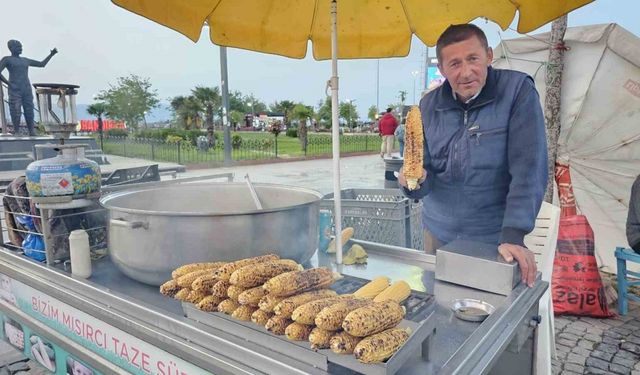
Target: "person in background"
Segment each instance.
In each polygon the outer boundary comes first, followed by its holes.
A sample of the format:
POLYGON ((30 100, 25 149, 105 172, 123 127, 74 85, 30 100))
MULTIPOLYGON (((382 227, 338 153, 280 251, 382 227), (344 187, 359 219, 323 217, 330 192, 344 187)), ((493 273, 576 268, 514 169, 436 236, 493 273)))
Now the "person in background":
POLYGON ((629 245, 636 253, 640 253, 640 174, 636 179, 632 186, 629 204, 629 208, 626 226, 626 234, 629 245))
POLYGON ((405 121, 402 122, 396 129, 394 133, 394 136, 398 139, 400 156, 402 158, 404 154, 404 146, 405 126, 405 121))
POLYGON ((398 125, 398 123, 396 119, 392 113, 392 108, 387 108, 386 113, 380 118, 378 128, 379 128, 380 136, 382 137, 381 152, 381 157, 391 157, 391 153, 393 149, 394 139, 394 133, 398 125))
POLYGON ((473 24, 461 24, 448 27, 439 38, 436 47, 439 69, 447 81, 421 98, 420 105, 424 134, 423 174, 418 190, 409 191, 401 169, 398 182, 408 197, 423 200, 422 224, 425 230, 425 251, 432 253, 440 246, 457 239, 497 245, 499 252, 507 262, 515 260, 519 263, 523 282, 533 287, 537 269, 533 253, 524 245, 524 236, 533 230, 547 185, 547 150, 544 117, 533 79, 521 72, 491 68, 493 53, 482 30, 473 24))

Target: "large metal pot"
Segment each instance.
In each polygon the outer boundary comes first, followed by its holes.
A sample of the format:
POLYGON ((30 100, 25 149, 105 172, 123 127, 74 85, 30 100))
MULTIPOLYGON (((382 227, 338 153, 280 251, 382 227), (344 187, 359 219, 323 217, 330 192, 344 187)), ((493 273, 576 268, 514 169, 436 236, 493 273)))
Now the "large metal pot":
POLYGON ((264 208, 258 211, 245 183, 193 183, 121 191, 103 197, 100 202, 109 212, 109 251, 112 260, 120 270, 128 276, 144 283, 158 285, 169 279, 172 270, 186 263, 221 260, 234 260, 273 252, 302 263, 310 259, 317 247, 319 206, 322 197, 320 193, 306 189, 281 185, 253 184, 264 208))

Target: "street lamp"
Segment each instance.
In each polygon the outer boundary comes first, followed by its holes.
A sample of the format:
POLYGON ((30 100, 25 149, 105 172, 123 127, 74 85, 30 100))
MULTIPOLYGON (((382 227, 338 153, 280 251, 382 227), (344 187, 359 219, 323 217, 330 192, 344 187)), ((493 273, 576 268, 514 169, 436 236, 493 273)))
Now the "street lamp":
POLYGON ((255 127, 255 118, 254 120, 255 114, 254 105, 253 101, 250 101, 246 103, 251 107, 251 126, 254 127, 255 127))
POLYGON ((143 114, 143 118, 145 130, 148 126, 147 125, 146 114, 147 116, 147 111, 144 111, 143 114))
POLYGON ((415 106, 416 102, 416 80, 420 72, 418 71, 412 71, 411 74, 412 74, 414 78, 413 85, 413 103, 415 106))

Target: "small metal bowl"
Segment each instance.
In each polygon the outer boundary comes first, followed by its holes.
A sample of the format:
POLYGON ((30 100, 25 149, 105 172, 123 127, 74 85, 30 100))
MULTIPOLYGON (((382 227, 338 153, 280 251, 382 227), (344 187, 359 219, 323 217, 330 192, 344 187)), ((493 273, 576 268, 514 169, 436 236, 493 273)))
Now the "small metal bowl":
POLYGON ((495 307, 492 305, 484 301, 472 299, 456 299, 453 304, 452 308, 457 318, 467 321, 476 322, 482 322, 491 314, 495 311, 495 307))

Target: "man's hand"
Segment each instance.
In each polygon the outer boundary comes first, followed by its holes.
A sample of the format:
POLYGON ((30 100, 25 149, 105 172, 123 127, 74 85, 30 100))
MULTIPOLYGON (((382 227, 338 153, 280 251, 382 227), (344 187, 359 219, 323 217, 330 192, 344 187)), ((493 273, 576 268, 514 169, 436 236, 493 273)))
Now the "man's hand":
POLYGON ((50 55, 52 56, 58 53, 58 52, 57 48, 55 48, 50 51, 50 55))
MULTIPOLYGON (((403 168, 401 168, 398 172, 398 177, 397 175, 399 185, 406 188, 407 187, 407 183, 405 177, 404 178, 403 168)), ((421 178, 418 180, 418 184, 417 189, 419 189, 421 184, 426 180, 427 174, 426 170, 424 169, 423 168, 423 173, 421 178)))
POLYGON ((498 250, 499 252, 507 262, 511 262, 514 258, 518 263, 521 270, 521 277, 523 282, 526 282, 529 287, 533 286, 535 280, 537 269, 533 252, 526 248, 518 245, 504 243, 499 245, 498 250))

